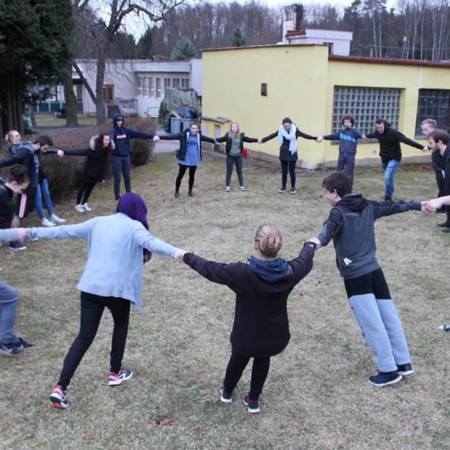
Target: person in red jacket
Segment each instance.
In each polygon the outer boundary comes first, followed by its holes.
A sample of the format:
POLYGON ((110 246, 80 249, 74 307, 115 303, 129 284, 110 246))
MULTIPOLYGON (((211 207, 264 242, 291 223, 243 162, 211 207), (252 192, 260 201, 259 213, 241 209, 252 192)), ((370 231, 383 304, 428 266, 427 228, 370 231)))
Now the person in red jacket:
POLYGON ((249 360, 253 358, 250 392, 242 399, 249 413, 260 413, 259 398, 269 371, 271 357, 280 353, 287 347, 290 337, 287 304, 288 297, 293 289, 312 269, 314 253, 319 242, 316 238, 306 243, 298 256, 290 261, 278 257, 283 241, 281 233, 275 225, 265 223, 257 229, 254 241, 255 256, 251 257, 247 263, 225 264, 209 261, 192 253, 185 253, 183 257, 184 262, 208 280, 228 286, 236 295, 235 315, 232 333, 230 337, 232 350, 224 378, 220 399, 225 403, 231 403, 234 390, 249 360))

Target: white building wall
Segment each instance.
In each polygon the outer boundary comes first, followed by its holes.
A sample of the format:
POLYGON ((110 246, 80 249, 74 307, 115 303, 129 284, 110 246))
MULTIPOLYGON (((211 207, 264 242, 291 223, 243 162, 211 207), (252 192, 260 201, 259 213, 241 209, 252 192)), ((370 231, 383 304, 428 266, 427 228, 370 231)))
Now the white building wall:
MULTIPOLYGON (((140 116, 144 117, 148 116, 157 117, 159 113, 159 107, 164 95, 164 78, 189 78, 189 87, 193 87, 201 96, 202 86, 202 69, 201 60, 196 59, 189 62, 155 62, 148 60, 118 60, 107 62, 106 67, 104 85, 114 85, 114 100, 122 99, 126 105, 132 104, 130 100, 134 101, 136 113, 140 116), (162 93, 159 98, 147 95, 141 95, 138 88, 139 84, 139 77, 160 77, 162 93)), ((96 63, 91 60, 78 60, 77 63, 95 93, 96 71, 96 63)), ((83 85, 82 97, 84 113, 95 114, 95 105, 86 89, 83 85)), ((78 78, 76 71, 73 78, 78 78)))

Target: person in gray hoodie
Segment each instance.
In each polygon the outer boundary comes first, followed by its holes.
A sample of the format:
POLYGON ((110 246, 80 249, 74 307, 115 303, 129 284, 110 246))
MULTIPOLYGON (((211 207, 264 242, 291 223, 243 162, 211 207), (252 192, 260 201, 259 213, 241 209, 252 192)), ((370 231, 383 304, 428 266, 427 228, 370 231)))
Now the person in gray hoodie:
POLYGON ((405 334, 382 270, 377 260, 374 224, 376 220, 382 217, 413 210, 426 210, 424 202, 378 202, 367 200, 359 194, 351 194, 351 181, 349 176, 343 172, 337 172, 323 179, 324 197, 333 207, 318 237, 321 246, 326 246, 332 239, 335 247, 337 265, 344 282, 350 304, 363 336, 374 354, 378 368, 378 374, 369 377, 369 382, 377 386, 385 386, 399 382, 403 377, 414 373, 411 363, 411 359, 405 334))

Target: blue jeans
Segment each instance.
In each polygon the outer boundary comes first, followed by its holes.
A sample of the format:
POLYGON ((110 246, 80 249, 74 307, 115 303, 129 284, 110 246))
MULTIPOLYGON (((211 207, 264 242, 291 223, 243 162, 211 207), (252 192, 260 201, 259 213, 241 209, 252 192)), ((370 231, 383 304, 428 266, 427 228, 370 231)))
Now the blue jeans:
POLYGON ((384 168, 385 190, 385 197, 392 197, 394 193, 395 181, 395 176, 401 162, 397 160, 390 160, 382 163, 384 168))
POLYGON ((19 301, 19 294, 16 290, 4 282, 0 282, 0 344, 13 344, 19 341, 14 331, 14 327, 18 313, 19 301))
POLYGON ((49 189, 48 179, 44 179, 42 182, 37 184, 36 188, 36 192, 35 207, 38 215, 42 220, 45 216, 43 206, 43 201, 44 199, 45 206, 50 216, 54 213, 54 209, 52 203, 52 201, 49 189))
POLYGON ((127 156, 112 156, 112 164, 114 180, 114 193, 116 201, 120 198, 120 192, 121 176, 123 175, 125 186, 126 193, 131 192, 131 175, 130 177, 131 169, 131 156, 129 155, 127 156))
POLYGON ((347 175, 351 178, 352 187, 353 186, 353 182, 355 162, 355 158, 356 154, 354 153, 345 153, 340 151, 337 166, 337 170, 340 171, 345 171, 347 175))

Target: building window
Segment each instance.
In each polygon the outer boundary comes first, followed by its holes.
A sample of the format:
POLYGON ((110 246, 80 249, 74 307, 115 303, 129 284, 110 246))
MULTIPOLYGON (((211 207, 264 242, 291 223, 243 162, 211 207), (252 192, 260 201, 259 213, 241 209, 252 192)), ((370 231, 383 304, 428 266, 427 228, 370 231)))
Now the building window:
POLYGON ((105 102, 108 103, 112 103, 114 99, 114 85, 104 85, 103 89, 105 102))
POLYGON ((268 94, 267 87, 267 83, 261 83, 261 87, 260 92, 261 96, 267 96, 268 94))
POLYGON ((180 79, 178 78, 173 78, 172 81, 172 87, 175 88, 179 88, 180 86, 180 79))
POLYGON ((448 130, 450 123, 450 90, 420 89, 419 92, 419 96, 416 123, 416 135, 419 136, 423 135, 421 128, 421 122, 428 118, 436 120, 438 128, 448 130))
POLYGON ((155 81, 153 77, 150 77, 148 78, 149 82, 149 91, 148 95, 151 97, 155 97, 155 81))
POLYGON ((183 78, 181 81, 181 87, 184 89, 188 89, 189 87, 189 79, 187 78, 183 78))
POLYGON ((157 77, 159 78, 154 79, 156 80, 156 98, 160 98, 162 94, 161 91, 161 78, 157 77))
POLYGON ((376 118, 383 118, 389 122, 393 128, 398 127, 400 108, 400 100, 401 90, 392 88, 368 88, 335 86, 334 91, 334 98, 332 122, 332 131, 341 128, 341 118, 345 115, 351 115, 355 118, 356 126, 361 132, 366 134, 373 131, 376 118))
POLYGON ((171 87, 170 78, 165 78, 164 81, 164 88, 165 90, 171 87))
POLYGON ((75 91, 76 101, 78 102, 82 102, 83 98, 82 100, 83 86, 81 85, 75 85, 75 91))

